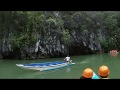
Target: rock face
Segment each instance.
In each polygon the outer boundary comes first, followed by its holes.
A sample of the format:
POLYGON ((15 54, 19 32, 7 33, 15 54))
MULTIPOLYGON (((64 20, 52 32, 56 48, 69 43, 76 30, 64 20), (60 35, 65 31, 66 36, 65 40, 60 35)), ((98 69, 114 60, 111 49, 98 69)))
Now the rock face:
POLYGON ((9 40, 7 38, 4 40, 3 41, 0 45, 1 45, 1 54, 2 56, 0 57, 7 58, 13 58, 15 54, 16 55, 20 57, 18 58, 25 58, 30 57, 27 59, 35 59, 36 57, 40 58, 47 57, 53 57, 64 56, 68 54, 73 55, 83 55, 88 54, 99 53, 102 49, 101 50, 101 45, 99 41, 95 39, 98 38, 100 39, 98 40, 101 40, 105 38, 105 36, 103 32, 101 31, 103 30, 96 30, 98 31, 96 35, 93 31, 89 36, 89 38, 88 40, 86 36, 79 35, 81 36, 77 37, 73 34, 70 34, 74 36, 70 36, 75 38, 71 38, 72 45, 68 46, 65 45, 60 42, 59 38, 55 38, 52 43, 48 43, 49 39, 48 37, 48 41, 43 41, 41 44, 41 40, 38 40, 34 46, 35 47, 30 48, 28 53, 28 51, 19 50, 15 53, 18 53, 18 55, 13 53, 15 52, 12 48, 11 44, 9 44, 9 40), (81 38, 78 40, 77 42, 77 38, 81 38))
POLYGON ((120 45, 116 43, 119 39, 119 31, 120 31, 118 27, 119 25, 117 22, 117 13, 115 17, 115 15, 107 12, 108 13, 102 12, 88 12, 84 11, 82 12, 74 11, 76 12, 70 11, 71 12, 61 11, 57 11, 49 12, 51 11, 33 12, 32 11, 26 12, 28 11, 22 12, 10 12, 12 11, 6 13, 4 12, 0 12, 0 54, 0 58, 10 59, 32 59, 50 57, 57 57, 66 56, 67 54, 72 55, 81 55, 99 53, 101 52, 103 47, 108 50, 109 44, 110 44, 113 49, 115 45, 117 45, 116 47, 120 45), (112 42, 108 38, 112 36, 113 40, 112 42), (115 40, 115 44, 111 45, 111 44, 115 40), (101 45, 105 43, 103 42, 108 42, 103 45, 101 45), (111 35, 107 35, 107 33, 109 34, 111 35), (115 32, 113 31, 116 30, 115 32))

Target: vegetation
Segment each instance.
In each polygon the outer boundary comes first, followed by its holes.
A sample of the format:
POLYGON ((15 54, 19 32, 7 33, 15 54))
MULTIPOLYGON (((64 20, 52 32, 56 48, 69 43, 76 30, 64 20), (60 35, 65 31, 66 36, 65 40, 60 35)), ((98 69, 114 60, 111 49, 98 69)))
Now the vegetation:
POLYGON ((120 12, 116 11, 1 11, 0 14, 0 52, 1 58, 22 59, 33 59, 43 57, 59 57, 64 56, 68 54, 73 55, 77 55, 90 54, 102 52, 107 52, 112 49, 116 49, 119 50, 120 48, 120 12))

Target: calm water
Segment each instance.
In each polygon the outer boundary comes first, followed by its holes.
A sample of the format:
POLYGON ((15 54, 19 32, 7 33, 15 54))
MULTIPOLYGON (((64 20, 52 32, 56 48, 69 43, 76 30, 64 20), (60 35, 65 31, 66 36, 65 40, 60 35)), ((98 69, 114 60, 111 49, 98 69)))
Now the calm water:
POLYGON ((76 64, 71 66, 55 70, 47 71, 40 72, 40 71, 27 70, 17 67, 16 64, 25 63, 31 63, 40 62, 57 61, 63 61, 64 58, 56 58, 48 59, 32 60, 26 60, 28 61, 24 60, 0 60, 0 79, 79 79, 79 78, 82 74, 83 70, 88 67, 92 68, 97 75, 98 71, 98 68, 102 65, 107 65, 109 67, 110 71, 110 73, 109 78, 116 79, 120 79, 120 54, 117 54, 119 55, 115 57, 108 55, 110 54, 98 54, 96 55, 91 55, 77 56, 73 56, 71 57, 74 63, 76 63, 76 64))

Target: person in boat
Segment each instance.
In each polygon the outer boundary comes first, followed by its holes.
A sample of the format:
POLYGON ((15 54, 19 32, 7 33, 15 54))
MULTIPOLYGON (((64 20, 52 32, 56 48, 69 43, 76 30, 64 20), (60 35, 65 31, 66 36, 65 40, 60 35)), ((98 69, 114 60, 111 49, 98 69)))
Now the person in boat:
POLYGON ((90 68, 86 68, 83 72, 81 77, 79 78, 82 79, 92 79, 93 75, 93 70, 90 68))
POLYGON ((64 60, 68 63, 70 62, 71 64, 72 61, 69 55, 67 55, 67 58, 66 56, 64 60))
POLYGON ((100 79, 109 79, 108 76, 110 73, 110 71, 108 67, 104 65, 103 65, 99 67, 98 73, 100 77, 100 79))

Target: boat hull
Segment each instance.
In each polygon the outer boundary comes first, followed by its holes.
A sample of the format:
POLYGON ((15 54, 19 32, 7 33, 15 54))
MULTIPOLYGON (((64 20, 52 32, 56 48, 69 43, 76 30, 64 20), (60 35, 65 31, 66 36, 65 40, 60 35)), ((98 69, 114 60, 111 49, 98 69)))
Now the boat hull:
POLYGON ((41 71, 52 70, 61 68, 69 66, 74 64, 76 63, 64 63, 55 65, 45 66, 38 66, 40 65, 32 66, 25 66, 22 64, 16 64, 18 67, 26 69, 37 70, 41 71))
POLYGON ((93 71, 93 75, 92 79, 100 79, 96 73, 94 72, 93 71))

